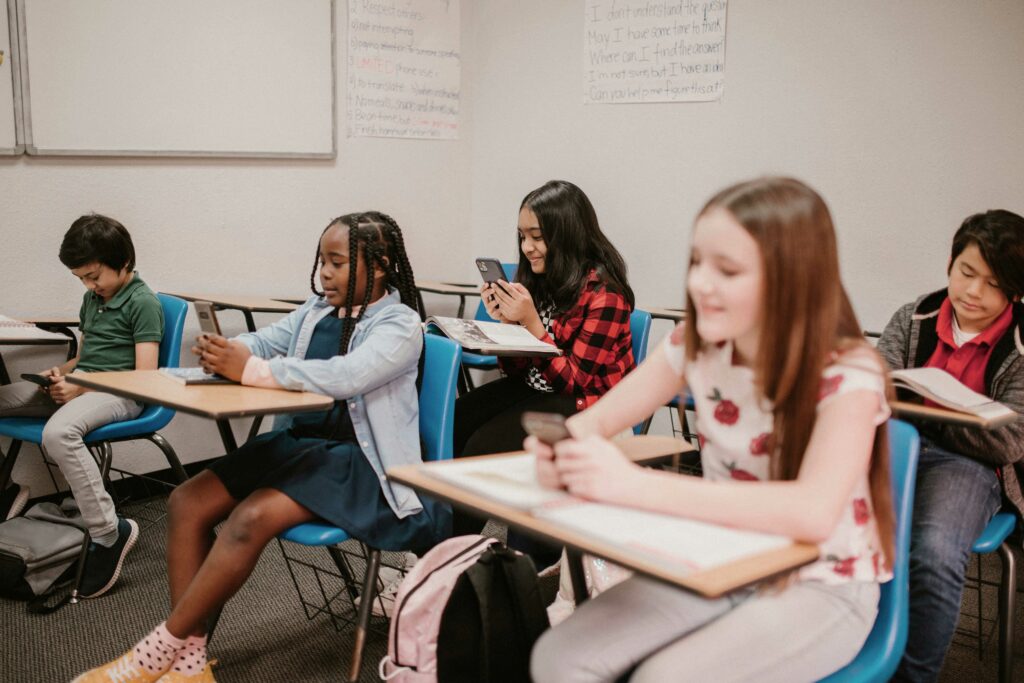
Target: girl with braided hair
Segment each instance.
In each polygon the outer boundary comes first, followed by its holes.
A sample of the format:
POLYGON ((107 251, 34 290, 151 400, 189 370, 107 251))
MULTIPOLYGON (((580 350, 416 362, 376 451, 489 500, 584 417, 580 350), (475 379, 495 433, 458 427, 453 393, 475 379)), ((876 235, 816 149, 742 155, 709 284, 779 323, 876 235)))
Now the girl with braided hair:
POLYGON ((248 385, 313 391, 334 397, 334 405, 326 412, 279 417, 274 430, 258 436, 176 489, 169 500, 168 567, 172 610, 168 618, 123 656, 76 679, 82 682, 117 680, 206 683, 214 680, 206 655, 207 622, 248 578, 266 544, 287 528, 319 518, 345 529, 354 537, 384 550, 424 550, 450 534, 451 510, 385 479, 385 468, 421 461, 418 427, 417 376, 423 341, 412 271, 398 224, 383 213, 349 214, 331 221, 320 237, 310 283, 314 295, 289 316, 264 329, 229 340, 215 336, 201 337, 193 349, 206 369, 248 385), (223 522, 215 539, 212 529, 223 522))

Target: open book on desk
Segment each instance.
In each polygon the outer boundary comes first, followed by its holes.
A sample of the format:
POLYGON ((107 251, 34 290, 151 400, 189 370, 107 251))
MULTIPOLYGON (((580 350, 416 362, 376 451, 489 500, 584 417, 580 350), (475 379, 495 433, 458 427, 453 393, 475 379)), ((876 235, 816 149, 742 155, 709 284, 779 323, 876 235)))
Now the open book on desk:
POLYGON ((227 384, 237 384, 239 383, 216 374, 207 373, 200 367, 189 367, 185 368, 159 368, 160 372, 168 378, 185 385, 204 385, 227 384))
MULTIPOLYGON (((970 389, 943 369, 926 367, 897 370, 891 373, 893 384, 898 388, 906 389, 933 402, 943 408, 972 416, 979 426, 990 429, 1002 426, 1018 419, 1019 415, 1008 407, 970 389)), ((922 411, 921 417, 927 417, 922 411)))
POLYGON ((523 326, 495 322, 471 320, 450 317, 432 316, 426 319, 426 325, 433 325, 445 335, 460 345, 464 350, 483 355, 508 356, 560 356, 562 351, 553 345, 537 339, 523 326))
POLYGON ((562 532, 557 536, 582 538, 593 543, 579 543, 586 550, 635 568, 658 568, 650 574, 672 577, 674 582, 710 596, 721 593, 811 561, 817 557, 817 549, 777 535, 741 530, 679 517, 626 507, 586 501, 563 492, 540 487, 536 481, 533 456, 529 454, 512 454, 424 464, 423 473, 489 500, 521 510, 562 532))
POLYGON ((68 342, 69 338, 62 334, 41 329, 32 323, 19 320, 0 314, 0 338, 11 341, 24 340, 38 342, 52 341, 57 342, 68 342))

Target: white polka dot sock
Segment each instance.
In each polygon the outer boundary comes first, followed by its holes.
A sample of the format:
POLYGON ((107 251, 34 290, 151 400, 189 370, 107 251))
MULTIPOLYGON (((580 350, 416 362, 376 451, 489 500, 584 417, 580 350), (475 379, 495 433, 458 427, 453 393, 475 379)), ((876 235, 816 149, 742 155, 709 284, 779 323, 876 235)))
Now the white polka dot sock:
POLYGON ((194 675, 202 671, 207 666, 207 653, 206 648, 207 636, 189 636, 185 642, 184 648, 179 651, 172 665, 172 670, 188 675, 194 675))
POLYGON ((177 638, 166 629, 165 623, 161 623, 148 635, 141 640, 134 648, 135 661, 136 665, 152 673, 164 673, 169 670, 176 657, 186 644, 186 640, 177 638))

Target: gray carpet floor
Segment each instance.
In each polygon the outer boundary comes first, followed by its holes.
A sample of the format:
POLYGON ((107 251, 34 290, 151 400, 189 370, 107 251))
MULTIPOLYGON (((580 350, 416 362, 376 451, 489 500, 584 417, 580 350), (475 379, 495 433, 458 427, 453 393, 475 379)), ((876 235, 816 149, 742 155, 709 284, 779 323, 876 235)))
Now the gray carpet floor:
MULTIPOLYGON (((145 528, 117 586, 106 596, 67 607, 49 616, 27 615, 24 603, 0 600, 0 632, 4 641, 0 653, 0 683, 66 683, 84 670, 118 656, 166 616, 169 607, 164 558, 164 522, 158 518, 145 528)), ((294 681, 343 681, 352 655, 352 631, 337 632, 325 616, 307 621, 279 548, 274 543, 268 547, 250 580, 227 606, 221 618, 209 653, 220 662, 215 674, 222 683, 294 681)), ((996 681, 997 645, 993 638, 980 660, 975 649, 967 645, 953 645, 940 681, 996 681)), ((368 639, 361 681, 375 681, 377 664, 386 651, 386 637, 381 632, 368 639)), ((1024 681, 1024 605, 1017 605, 1016 680, 1024 681)), ((306 595, 317 594, 317 583, 309 571, 298 577, 306 595)), ((983 559, 983 576, 998 579, 998 561, 992 556, 983 559)), ((988 588, 983 600, 984 616, 994 617, 996 604, 993 590, 988 588)), ((325 567, 332 566, 324 550, 299 553, 325 567)), ((964 599, 964 614, 976 614, 977 598, 969 592, 964 599)), ((553 596, 555 581, 548 579, 542 587, 553 596)), ((487 532, 502 536, 500 527, 490 526, 487 532)), ((375 620, 376 625, 385 630, 384 620, 375 620)), ((963 626, 973 621, 964 617, 963 626)), ((290 544, 289 554, 298 548, 290 544)))

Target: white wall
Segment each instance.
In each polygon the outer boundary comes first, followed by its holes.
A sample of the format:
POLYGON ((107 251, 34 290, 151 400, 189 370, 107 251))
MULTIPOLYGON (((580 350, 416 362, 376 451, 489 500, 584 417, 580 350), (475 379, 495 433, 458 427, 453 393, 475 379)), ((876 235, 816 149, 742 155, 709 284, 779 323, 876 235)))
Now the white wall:
POLYGON ((950 237, 966 215, 997 206, 1024 213, 1024 4, 1018 0, 920 0, 882 1, 729 0, 724 98, 716 103, 583 105, 583 3, 578 0, 481 0, 477 6, 471 211, 475 253, 511 258, 517 207, 527 191, 554 177, 578 183, 593 201, 604 229, 624 254, 640 305, 680 304, 692 218, 712 192, 735 181, 767 173, 793 174, 815 186, 829 202, 839 233, 844 280, 865 328, 881 329, 894 309, 923 291, 942 286, 950 237))
MULTIPOLYGON (((450 142, 345 138, 346 2, 339 0, 337 9, 338 157, 331 161, 10 158, 0 158, 0 312, 12 316, 77 315, 83 289, 56 258, 63 233, 80 214, 95 211, 117 217, 132 232, 141 275, 154 289, 277 296, 306 296, 318 235, 332 217, 352 211, 376 209, 392 214, 403 228, 410 257, 418 278, 443 279, 449 262, 472 262, 468 234, 473 42, 464 39, 462 139, 450 142)), ((220 442, 213 422, 180 414, 164 432, 185 462, 216 456, 220 442)), ((2 347, 11 375, 46 367, 62 359, 54 353, 2 347)), ((41 494, 50 487, 33 447, 25 447, 14 475, 41 494)), ((122 443, 115 448, 120 463, 136 458, 142 468, 163 466, 155 447, 122 443)), ((226 311, 221 317, 228 334, 245 330, 241 315, 226 311)), ((472 2, 462 2, 464 27, 472 26, 472 2)), ((190 312, 185 335, 194 337, 198 324, 190 312)), ((256 314, 258 324, 270 323, 275 316, 256 314)))
MULTIPOLYGON (((213 292, 292 295, 304 293, 317 234, 330 216, 370 207, 389 211, 404 225, 416 273, 423 279, 474 279, 472 256, 514 257, 516 209, 524 193, 551 178, 572 179, 590 195, 607 232, 626 257, 640 305, 680 304, 691 219, 708 195, 730 182, 765 173, 788 173, 809 181, 828 199, 838 226, 845 280, 865 327, 879 329, 898 305, 927 289, 942 285, 949 238, 968 213, 998 206, 1024 213, 1024 78, 1024 4, 1018 0, 940 0, 868 1, 730 0, 725 95, 719 103, 582 106, 582 2, 578 0, 465 0, 463 6, 463 129, 458 143, 341 138, 336 162, 179 160, 0 159, 0 312, 12 315, 75 314, 82 290, 55 258, 61 235, 75 217, 92 209, 119 217, 134 234, 143 275, 156 289, 205 289, 213 292)), ((186 462, 216 455, 219 440, 212 422, 180 415, 165 432, 186 462)), ((339 130, 344 131, 345 2, 338 1, 339 130)), ((33 350, 5 351, 12 374, 40 367, 57 358, 33 350)), ((19 480, 42 481, 32 449, 19 464, 19 480)), ((120 445, 145 464, 155 449, 120 445)), ((241 317, 225 314, 229 332, 242 331, 241 317)), ((435 297, 427 302, 436 310, 454 303, 435 297)))

